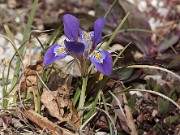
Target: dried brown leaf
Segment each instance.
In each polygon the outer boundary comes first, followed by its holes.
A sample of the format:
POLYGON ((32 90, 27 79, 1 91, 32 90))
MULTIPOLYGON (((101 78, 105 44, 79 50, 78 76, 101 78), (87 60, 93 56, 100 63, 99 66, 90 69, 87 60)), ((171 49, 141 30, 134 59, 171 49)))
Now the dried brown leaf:
POLYGON ((31 110, 26 111, 26 110, 21 111, 23 112, 23 113, 27 118, 28 119, 34 123, 34 124, 42 129, 47 128, 51 133, 53 135, 61 134, 62 135, 77 135, 77 133, 74 133, 57 125, 50 121, 46 118, 35 112, 31 110))

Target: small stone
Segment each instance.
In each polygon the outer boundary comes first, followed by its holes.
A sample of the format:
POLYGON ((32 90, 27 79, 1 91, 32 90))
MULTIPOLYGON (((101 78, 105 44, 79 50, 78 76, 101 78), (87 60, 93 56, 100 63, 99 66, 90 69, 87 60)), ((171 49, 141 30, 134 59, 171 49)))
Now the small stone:
POLYGON ((20 23, 20 18, 18 17, 16 17, 15 20, 16 23, 20 23))
POLYGON ((52 4, 56 1, 54 0, 46 0, 46 3, 48 4, 52 4))
POLYGON ((94 10, 90 10, 88 13, 89 15, 94 16, 95 16, 95 11, 94 10))
POLYGON ((4 47, 8 42, 5 38, 0 36, 0 46, 4 47))
POLYGON ((109 135, 105 132, 100 131, 96 132, 96 134, 94 135, 109 135))
POLYGON ((40 54, 42 50, 41 47, 36 47, 38 48, 34 48, 33 56, 35 54, 40 54))
POLYGON ((2 10, 7 9, 7 4, 1 3, 0 6, 1 11, 2 10))
POLYGON ((11 43, 8 43, 6 46, 4 54, 6 59, 11 60, 11 59, 15 52, 13 46, 12 47, 11 43))
POLYGON ((4 65, 1 64, 0 67, 0 79, 2 79, 2 74, 4 69, 4 65))
POLYGON ((60 45, 64 45, 64 40, 68 40, 67 39, 64 35, 62 36, 61 36, 57 43, 60 45))
POLYGON ((158 111, 157 110, 153 110, 152 115, 153 119, 158 113, 158 111))
POLYGON ((16 0, 8 0, 7 3, 8 7, 11 8, 16 8, 17 4, 16 0))
POLYGON ((158 5, 158 1, 156 0, 151 0, 151 2, 152 6, 156 8, 158 5))
POLYGON ((42 30, 44 29, 44 25, 43 24, 39 24, 37 27, 37 29, 42 30))
POLYGON ((124 48, 122 45, 118 44, 114 44, 114 46, 113 44, 111 48, 110 46, 110 51, 113 52, 123 50, 124 48))
POLYGON ((22 33, 20 33, 18 32, 15 36, 16 39, 20 41, 22 41, 23 37, 22 33))
POLYGON ((20 48, 21 45, 19 41, 15 39, 15 41, 14 39, 15 45, 17 49, 20 48))
POLYGON ((15 13, 14 9, 9 9, 7 10, 9 15, 11 16, 15 14, 15 13))
POLYGON ((29 59, 26 57, 23 59, 23 62, 24 66, 28 66, 29 59))
MULTIPOLYGON (((43 35, 38 36, 39 41, 40 39, 41 44, 46 44, 46 43, 48 40, 48 35, 47 34, 43 34, 43 35)), ((32 38, 31 41, 35 46, 36 47, 40 47, 41 46, 39 42, 36 38, 32 38)), ((35 33, 36 33, 36 32, 35 31, 35 33)))
POLYGON ((147 2, 145 1, 140 1, 138 6, 139 10, 143 12, 147 10, 147 2))
MULTIPOLYGON (((40 43, 45 44, 46 43, 48 39, 48 35, 46 34, 44 34, 38 37, 38 39, 42 42, 40 43)), ((40 46, 39 41, 37 46, 40 46)))
MULTIPOLYGON (((0 66, 1 68, 0 68, 0 78, 3 78, 3 73, 4 73, 4 77, 7 78, 7 74, 8 74, 8 66, 6 68, 4 67, 4 65, 2 66, 2 65, 0 66), (5 68, 5 69, 4 68, 5 68)), ((9 70, 9 76, 8 77, 9 80, 12 80, 12 78, 14 77, 14 69, 10 68, 10 70, 9 70)))
POLYGON ((0 58, 0 62, 6 57, 3 55, 4 53, 4 50, 1 46, 0 49, 0 55, 1 53, 0 58))

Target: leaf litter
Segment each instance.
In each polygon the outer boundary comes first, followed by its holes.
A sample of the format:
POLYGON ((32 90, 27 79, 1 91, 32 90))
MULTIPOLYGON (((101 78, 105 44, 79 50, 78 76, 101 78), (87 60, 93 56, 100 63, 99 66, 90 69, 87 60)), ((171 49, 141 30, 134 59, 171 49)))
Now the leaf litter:
MULTIPOLYGON (((77 85, 79 78, 75 76, 72 81, 73 87, 71 87, 67 84, 68 76, 61 77, 57 74, 61 74, 52 66, 50 70, 45 76, 45 83, 49 89, 43 88, 42 80, 37 75, 37 74, 42 78, 44 71, 41 59, 34 65, 28 66, 20 80, 23 80, 16 87, 20 92, 16 106, 18 111, 5 112, 7 111, 1 109, 2 114, 1 115, 0 124, 2 128, 0 128, 2 133, 12 134, 13 132, 18 134, 22 132, 32 134, 36 133, 67 134, 78 134, 78 130, 82 124, 75 108, 72 103, 72 97, 77 85), (41 102, 42 106, 40 109, 42 115, 37 114, 38 108, 38 98, 40 92, 41 94, 41 102), (22 103, 27 107, 23 108, 22 103)), ((158 96, 142 92, 139 95, 135 93, 130 95, 126 90, 127 103, 123 98, 123 94, 117 94, 116 97, 118 98, 127 117, 129 116, 126 111, 126 106, 128 106, 132 114, 138 134, 180 134, 179 119, 179 110, 174 105, 158 96)), ((116 100, 108 94, 108 90, 110 90, 114 93, 123 91, 126 87, 123 86, 139 88, 153 90, 161 93, 171 98, 180 105, 179 94, 179 80, 167 73, 154 69, 133 69, 133 71, 128 71, 128 73, 124 73, 122 69, 111 75, 113 79, 109 79, 107 85, 103 90, 104 94, 112 98, 107 103, 112 104, 108 111, 112 119, 117 119, 116 127, 119 132, 131 134, 130 131, 121 111, 117 104, 116 100), (126 78, 117 76, 117 73, 122 74, 123 73, 126 78), (114 113, 114 110, 117 114, 117 117, 114 113)), ((168 43, 164 41, 157 45, 159 41, 151 41, 151 34, 144 35, 144 33, 133 32, 127 36, 127 33, 120 34, 114 41, 116 43, 127 43, 133 40, 135 45, 139 48, 139 50, 133 47, 128 48, 128 52, 133 55, 134 52, 141 50, 143 54, 141 59, 135 58, 130 62, 128 56, 125 52, 124 57, 119 59, 117 67, 125 61, 123 65, 125 67, 135 63, 140 64, 144 63, 151 64, 165 65, 178 74, 179 72, 179 63, 178 59, 179 55, 174 54, 172 50, 170 50, 168 45, 169 43, 175 47, 176 51, 179 51, 178 41, 179 37, 177 36, 178 31, 176 26, 175 34, 174 32, 166 34, 160 33, 167 36, 168 43), (148 58, 148 55, 152 55, 153 57, 148 58)), ((98 113, 89 123, 86 130, 89 129, 89 134, 94 133, 96 129, 100 129, 103 131, 109 132, 109 127, 106 115, 101 111, 97 111, 98 113)), ((61 11, 56 11, 51 13, 48 11, 52 11, 52 7, 44 4, 45 14, 52 16, 52 21, 53 22, 40 21, 43 16, 37 15, 35 21, 35 25, 43 23, 45 28, 54 28, 54 25, 58 25, 57 15, 61 15, 61 11), (54 12, 56 15, 53 16, 54 12)), ((73 12, 77 10, 76 8, 83 5, 77 3, 73 3, 72 1, 68 3, 53 5, 54 9, 55 10, 61 6, 63 11, 69 12, 71 9, 73 12)), ((147 21, 142 17, 142 21, 139 24, 140 19, 135 18, 137 24, 138 25, 132 28, 140 28, 148 30, 152 29, 148 26, 144 28, 138 26, 142 23, 143 26, 149 25, 147 21)), ((121 21, 121 19, 117 19, 116 16, 120 11, 116 9, 118 6, 109 13, 114 16, 108 16, 109 20, 121 21)), ((118 2, 118 3, 122 9, 122 13, 125 14, 128 8, 133 8, 129 5, 127 9, 127 2, 118 2)), ((77 15, 82 12, 86 15, 89 9, 90 5, 86 7, 86 3, 84 3, 84 10, 79 9, 77 15)), ((111 24, 113 22, 108 22, 110 27, 109 29, 113 31, 119 23, 111 24)), ((131 18, 128 21, 128 25, 132 27, 133 22, 131 18)), ((106 1, 100 3, 108 6, 111 4, 106 1)), ((40 12, 41 14, 43 9, 39 8, 40 12)), ((160 27, 160 31, 166 28, 160 27)), ((95 90, 96 85, 91 88, 95 90)), ((138 13, 140 18, 142 13, 138 13)), ((106 35, 110 31, 105 31, 106 35)), ((26 5, 20 4, 20 7, 26 5)), ((140 12, 135 10, 135 13, 140 12)), ((87 99, 91 97, 88 95, 87 99)), ((90 17, 95 19, 96 19, 92 16, 90 17)), ((169 26, 168 29, 172 29, 169 26)), ((156 40, 159 40, 156 36, 156 40)))

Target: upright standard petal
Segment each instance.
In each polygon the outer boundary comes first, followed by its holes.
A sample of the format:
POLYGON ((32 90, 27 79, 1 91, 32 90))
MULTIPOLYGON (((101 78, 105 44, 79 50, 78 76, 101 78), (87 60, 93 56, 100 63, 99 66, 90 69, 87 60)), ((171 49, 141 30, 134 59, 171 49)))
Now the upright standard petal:
POLYGON ((68 55, 67 48, 66 50, 65 46, 57 45, 59 44, 55 44, 51 46, 50 46, 45 53, 44 60, 44 65, 47 66, 55 62, 55 60, 57 60, 62 59, 68 55))
POLYGON ((75 55, 79 55, 79 56, 83 54, 85 50, 85 47, 83 43, 74 41, 70 41, 70 42, 65 40, 64 42, 67 49, 70 54, 75 55))
POLYGON ((95 51, 91 53, 89 57, 90 59, 90 60, 97 70, 103 74, 108 76, 109 75, 111 74, 112 70, 112 58, 109 52, 108 51, 100 50, 95 50, 95 51))
POLYGON ((100 18, 96 20, 94 24, 94 47, 96 47, 102 40, 102 32, 105 25, 105 19, 104 18, 100 18))
POLYGON ((79 28, 80 23, 78 19, 72 15, 68 14, 65 14, 62 19, 63 19, 64 31, 65 34, 67 38, 71 41, 76 41, 78 40, 78 36, 79 28))
POLYGON ((85 50, 88 50, 89 49, 91 44, 93 43, 94 35, 94 31, 92 31, 88 32, 83 30, 79 30, 80 39, 80 43, 81 41, 85 46, 85 50))

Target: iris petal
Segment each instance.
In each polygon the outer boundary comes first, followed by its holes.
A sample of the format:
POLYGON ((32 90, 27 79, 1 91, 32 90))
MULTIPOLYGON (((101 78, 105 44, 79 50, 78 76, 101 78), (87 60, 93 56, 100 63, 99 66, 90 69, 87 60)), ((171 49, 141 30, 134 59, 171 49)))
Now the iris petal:
POLYGON ((80 39, 80 43, 81 41, 85 46, 85 50, 89 49, 90 46, 93 42, 94 35, 94 31, 87 32, 83 30, 79 30, 80 39))
POLYGON ((94 47, 96 47, 102 40, 102 32, 105 25, 105 19, 104 18, 101 18, 97 19, 94 23, 94 47))
POLYGON ((45 53, 44 60, 44 65, 47 66, 55 62, 55 60, 59 60, 62 59, 68 55, 68 53, 65 47, 57 44, 53 44, 55 45, 50 46, 45 53))
POLYGON ((97 70, 103 74, 108 76, 109 75, 111 74, 112 70, 112 58, 109 52, 107 51, 101 50, 97 50, 99 51, 95 51, 89 55, 90 60, 97 70))
POLYGON ((104 58, 105 60, 105 55, 103 51, 96 50, 94 51, 90 54, 91 59, 92 59, 98 63, 103 63, 104 58))
POLYGON ((64 42, 67 49, 69 53, 70 53, 74 55, 82 55, 84 53, 85 49, 85 47, 83 43, 74 41, 67 41, 65 40, 64 42))
POLYGON ((80 23, 78 19, 72 15, 68 14, 65 14, 63 17, 64 31, 65 34, 68 39, 72 41, 77 41, 78 39, 78 35, 79 27, 80 23))

